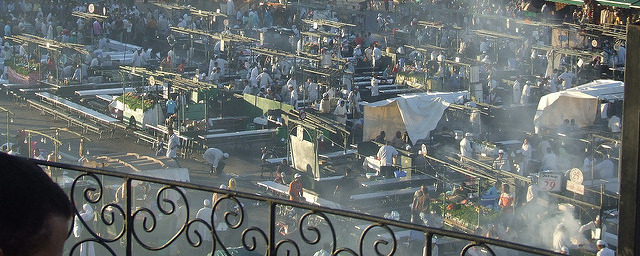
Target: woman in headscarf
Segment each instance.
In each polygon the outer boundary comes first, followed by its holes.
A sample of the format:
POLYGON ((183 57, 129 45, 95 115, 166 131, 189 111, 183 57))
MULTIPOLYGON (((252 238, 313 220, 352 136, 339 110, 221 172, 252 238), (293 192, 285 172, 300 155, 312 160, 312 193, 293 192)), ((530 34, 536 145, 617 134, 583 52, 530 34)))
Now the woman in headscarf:
POLYGON ((235 179, 234 178, 230 178, 232 179, 229 179, 228 185, 228 189, 231 190, 236 190, 236 185, 237 183, 235 179))
MULTIPOLYGON (((92 227, 92 224, 94 220, 94 212, 92 208, 89 204, 84 204, 83 209, 79 214, 79 215, 88 227, 92 227)), ((95 251, 93 242, 85 242, 80 245, 80 256, 95 256, 95 251)), ((80 238, 82 234, 83 229, 83 225, 78 216, 75 216, 74 221, 73 234, 77 241, 81 240, 80 238)))

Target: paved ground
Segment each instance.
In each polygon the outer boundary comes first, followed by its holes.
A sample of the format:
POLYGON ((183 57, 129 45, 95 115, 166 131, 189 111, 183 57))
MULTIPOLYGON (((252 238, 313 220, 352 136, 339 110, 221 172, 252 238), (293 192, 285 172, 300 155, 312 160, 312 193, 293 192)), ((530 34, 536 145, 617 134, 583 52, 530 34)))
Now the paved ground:
MULTIPOLYGON (((259 148, 248 152, 231 152, 225 168, 226 174, 220 177, 208 173, 209 168, 197 154, 190 159, 179 159, 180 165, 189 169, 191 181, 196 184, 213 186, 217 187, 221 184, 227 184, 229 177, 235 177, 238 181, 239 190, 254 191, 256 187, 250 181, 260 179, 260 169, 258 165, 260 161, 259 148)), ((17 131, 21 129, 38 130, 44 130, 53 127, 67 127, 67 122, 55 120, 50 116, 45 116, 39 111, 35 109, 29 109, 27 103, 17 102, 3 94, 0 98, 0 106, 5 108, 14 113, 13 122, 9 119, 10 142, 14 142, 17 131)), ((105 137, 101 139, 95 134, 89 133, 85 134, 91 141, 85 143, 85 148, 91 157, 103 154, 122 152, 132 152, 149 155, 155 155, 154 150, 146 143, 139 144, 135 143, 136 139, 131 137, 125 137, 123 133, 118 133, 112 138, 105 137)), ((61 132, 60 138, 63 143, 59 151, 64 158, 60 162, 73 163, 79 158, 78 148, 80 140, 77 136, 61 132)), ((42 141, 40 136, 33 136, 31 140, 37 142, 37 147, 41 148, 48 152, 53 152, 54 146, 50 140, 42 141)), ((0 141, 6 141, 6 127, 7 121, 4 113, 0 113, 0 141)), ((81 132, 77 127, 71 127, 72 131, 81 132)))

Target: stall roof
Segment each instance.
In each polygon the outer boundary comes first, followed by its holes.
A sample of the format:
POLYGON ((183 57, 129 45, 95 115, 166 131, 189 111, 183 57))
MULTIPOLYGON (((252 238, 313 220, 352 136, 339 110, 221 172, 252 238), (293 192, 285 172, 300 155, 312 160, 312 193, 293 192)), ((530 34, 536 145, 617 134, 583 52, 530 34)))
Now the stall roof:
POLYGON ((558 93, 566 92, 571 94, 576 93, 580 93, 584 94, 601 99, 608 100, 622 100, 624 93, 624 84, 622 81, 608 80, 595 80, 595 81, 559 92, 558 93))
POLYGON ((540 99, 534 119, 535 132, 540 132, 542 127, 556 127, 566 119, 574 119, 579 126, 584 126, 591 125, 596 120, 596 116, 598 112, 599 100, 622 100, 624 92, 624 83, 620 81, 610 80, 595 80, 595 81, 579 86, 562 91, 548 94, 544 96, 540 99))
POLYGON ((406 130, 410 138, 414 142, 428 137, 430 132, 435 129, 445 110, 451 103, 462 104, 464 100, 469 98, 469 91, 461 91, 459 92, 447 92, 425 93, 407 94, 394 98, 371 103, 360 103, 365 106, 364 130, 365 138, 372 137, 366 135, 371 135, 375 136, 381 129, 389 131, 396 130, 406 130), (393 107, 392 103, 397 103, 397 108, 393 107))

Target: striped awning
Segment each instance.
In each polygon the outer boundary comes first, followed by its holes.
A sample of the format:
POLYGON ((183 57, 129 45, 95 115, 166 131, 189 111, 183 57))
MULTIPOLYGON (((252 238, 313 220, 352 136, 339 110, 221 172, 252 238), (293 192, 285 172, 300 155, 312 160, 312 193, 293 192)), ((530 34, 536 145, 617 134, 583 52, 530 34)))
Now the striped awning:
POLYGON ((570 5, 577 5, 581 6, 584 5, 584 1, 582 0, 549 0, 552 2, 560 3, 570 5))
POLYGON ((640 8, 640 0, 597 0, 597 2, 603 5, 624 8, 629 8, 633 7, 636 8, 640 8))

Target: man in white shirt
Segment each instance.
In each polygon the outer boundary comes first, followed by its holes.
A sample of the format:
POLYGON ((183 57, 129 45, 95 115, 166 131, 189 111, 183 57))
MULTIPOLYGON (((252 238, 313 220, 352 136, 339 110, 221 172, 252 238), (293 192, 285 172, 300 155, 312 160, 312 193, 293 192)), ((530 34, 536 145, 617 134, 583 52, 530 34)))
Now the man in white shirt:
POLYGON ((257 87, 258 83, 259 68, 258 67, 256 64, 253 64, 253 68, 251 68, 249 73, 248 74, 248 78, 252 86, 257 87))
POLYGON ((359 60, 362 60, 363 58, 363 54, 360 43, 354 48, 353 53, 353 57, 359 60))
POLYGON ((516 79, 516 80, 513 85, 512 92, 512 103, 517 105, 521 102, 520 101, 522 94, 522 80, 520 76, 516 79))
POLYGON ((372 97, 379 96, 379 86, 378 88, 379 81, 374 77, 372 77, 371 82, 371 95, 372 97))
POLYGON ((359 91, 359 89, 356 85, 351 92, 349 94, 347 99, 349 103, 349 112, 353 114, 354 115, 354 119, 355 119, 359 118, 356 115, 360 112, 359 107, 359 102, 362 100, 359 91))
POLYGON ((459 145, 460 145, 461 158, 464 162, 464 158, 473 158, 473 148, 471 144, 471 140, 474 134, 470 133, 466 133, 463 139, 461 140, 459 145))
POLYGON ((381 50, 378 45, 375 45, 372 52, 372 64, 373 68, 377 68, 375 67, 379 66, 379 61, 382 55, 381 50))
POLYGON ((236 14, 235 9, 235 5, 233 0, 228 0, 227 3, 227 8, 226 13, 228 17, 232 17, 236 14))
POLYGON ((289 94, 288 87, 290 86, 294 88, 297 88, 297 82, 295 74, 291 75, 286 84, 283 85, 281 91, 281 97, 284 99, 288 97, 289 97, 290 92, 289 94))
POLYGON ((273 83, 272 77, 271 79, 270 75, 267 72, 267 68, 263 68, 262 73, 260 73, 257 77, 258 83, 259 81, 260 88, 262 88, 267 89, 265 88, 273 83))
POLYGON ((608 122, 608 126, 611 131, 612 132, 616 133, 620 133, 621 131, 621 122, 620 118, 614 115, 614 116, 611 117, 608 122))
POLYGON ((227 75, 226 74, 226 70, 228 63, 228 61, 222 58, 218 57, 215 61, 216 64, 217 62, 217 67, 218 67, 220 72, 219 72, 221 76, 227 75))
POLYGON ((167 146, 168 148, 165 156, 173 159, 176 160, 176 163, 178 163, 177 160, 176 159, 178 147, 180 146, 180 141, 178 135, 174 133, 173 129, 169 128, 168 132, 169 136, 169 138, 167 146))
MULTIPOLYGON (((206 222, 207 224, 212 225, 211 221, 212 219, 213 212, 211 208, 211 200, 207 199, 204 199, 203 204, 203 208, 199 209, 196 215, 196 218, 200 219, 206 222)), ((202 237, 203 242, 203 246, 204 248, 206 244, 211 244, 212 240, 213 241, 211 233, 204 225, 199 225, 198 230, 202 237)), ((216 220, 216 219, 213 215, 214 221, 216 220)))
POLYGON ((345 102, 343 99, 340 99, 338 106, 336 107, 334 111, 334 115, 336 116, 336 121, 344 125, 346 125, 347 117, 347 110, 345 102))
POLYGON ((378 174, 383 174, 385 177, 390 178, 394 177, 393 168, 394 170, 393 163, 393 158, 399 154, 398 152, 394 147, 390 145, 391 141, 387 141, 385 145, 381 147, 377 153, 377 157, 380 161, 380 173, 378 174))
POLYGON ((600 220, 600 215, 597 215, 595 219, 581 226, 578 233, 583 234, 587 231, 590 231, 590 235, 589 239, 593 239, 595 240, 600 238, 606 231, 606 225, 600 225, 601 219, 600 220))
POLYGON ((224 164, 220 165, 220 161, 224 159, 228 159, 229 155, 228 153, 224 153, 224 152, 217 148, 208 148, 204 153, 202 157, 205 161, 211 165, 211 168, 209 172, 210 174, 215 173, 218 175, 221 174, 224 168, 224 164))
POLYGON ((510 162, 507 157, 504 156, 504 152, 501 148, 498 152, 498 157, 494 160, 493 164, 493 168, 497 170, 502 170, 506 171, 511 172, 511 166, 510 162))
POLYGON ((294 86, 289 86, 288 89, 290 94, 289 97, 289 104, 293 106, 294 106, 295 109, 297 109, 297 105, 298 97, 297 91, 292 87, 294 86))
POLYGON ((607 243, 602 240, 598 240, 596 244, 599 251, 597 252, 596 256, 615 256, 615 252, 607 247, 607 243))
POLYGON ((575 77, 575 76, 571 71, 566 68, 565 67, 565 71, 559 76, 558 77, 562 82, 562 86, 561 90, 565 90, 571 88, 572 86, 572 82, 575 77))
POLYGON ((526 82, 522 90, 522 94, 520 100, 520 104, 523 105, 527 104, 529 103, 529 99, 531 92, 531 87, 529 83, 527 82, 526 82))

